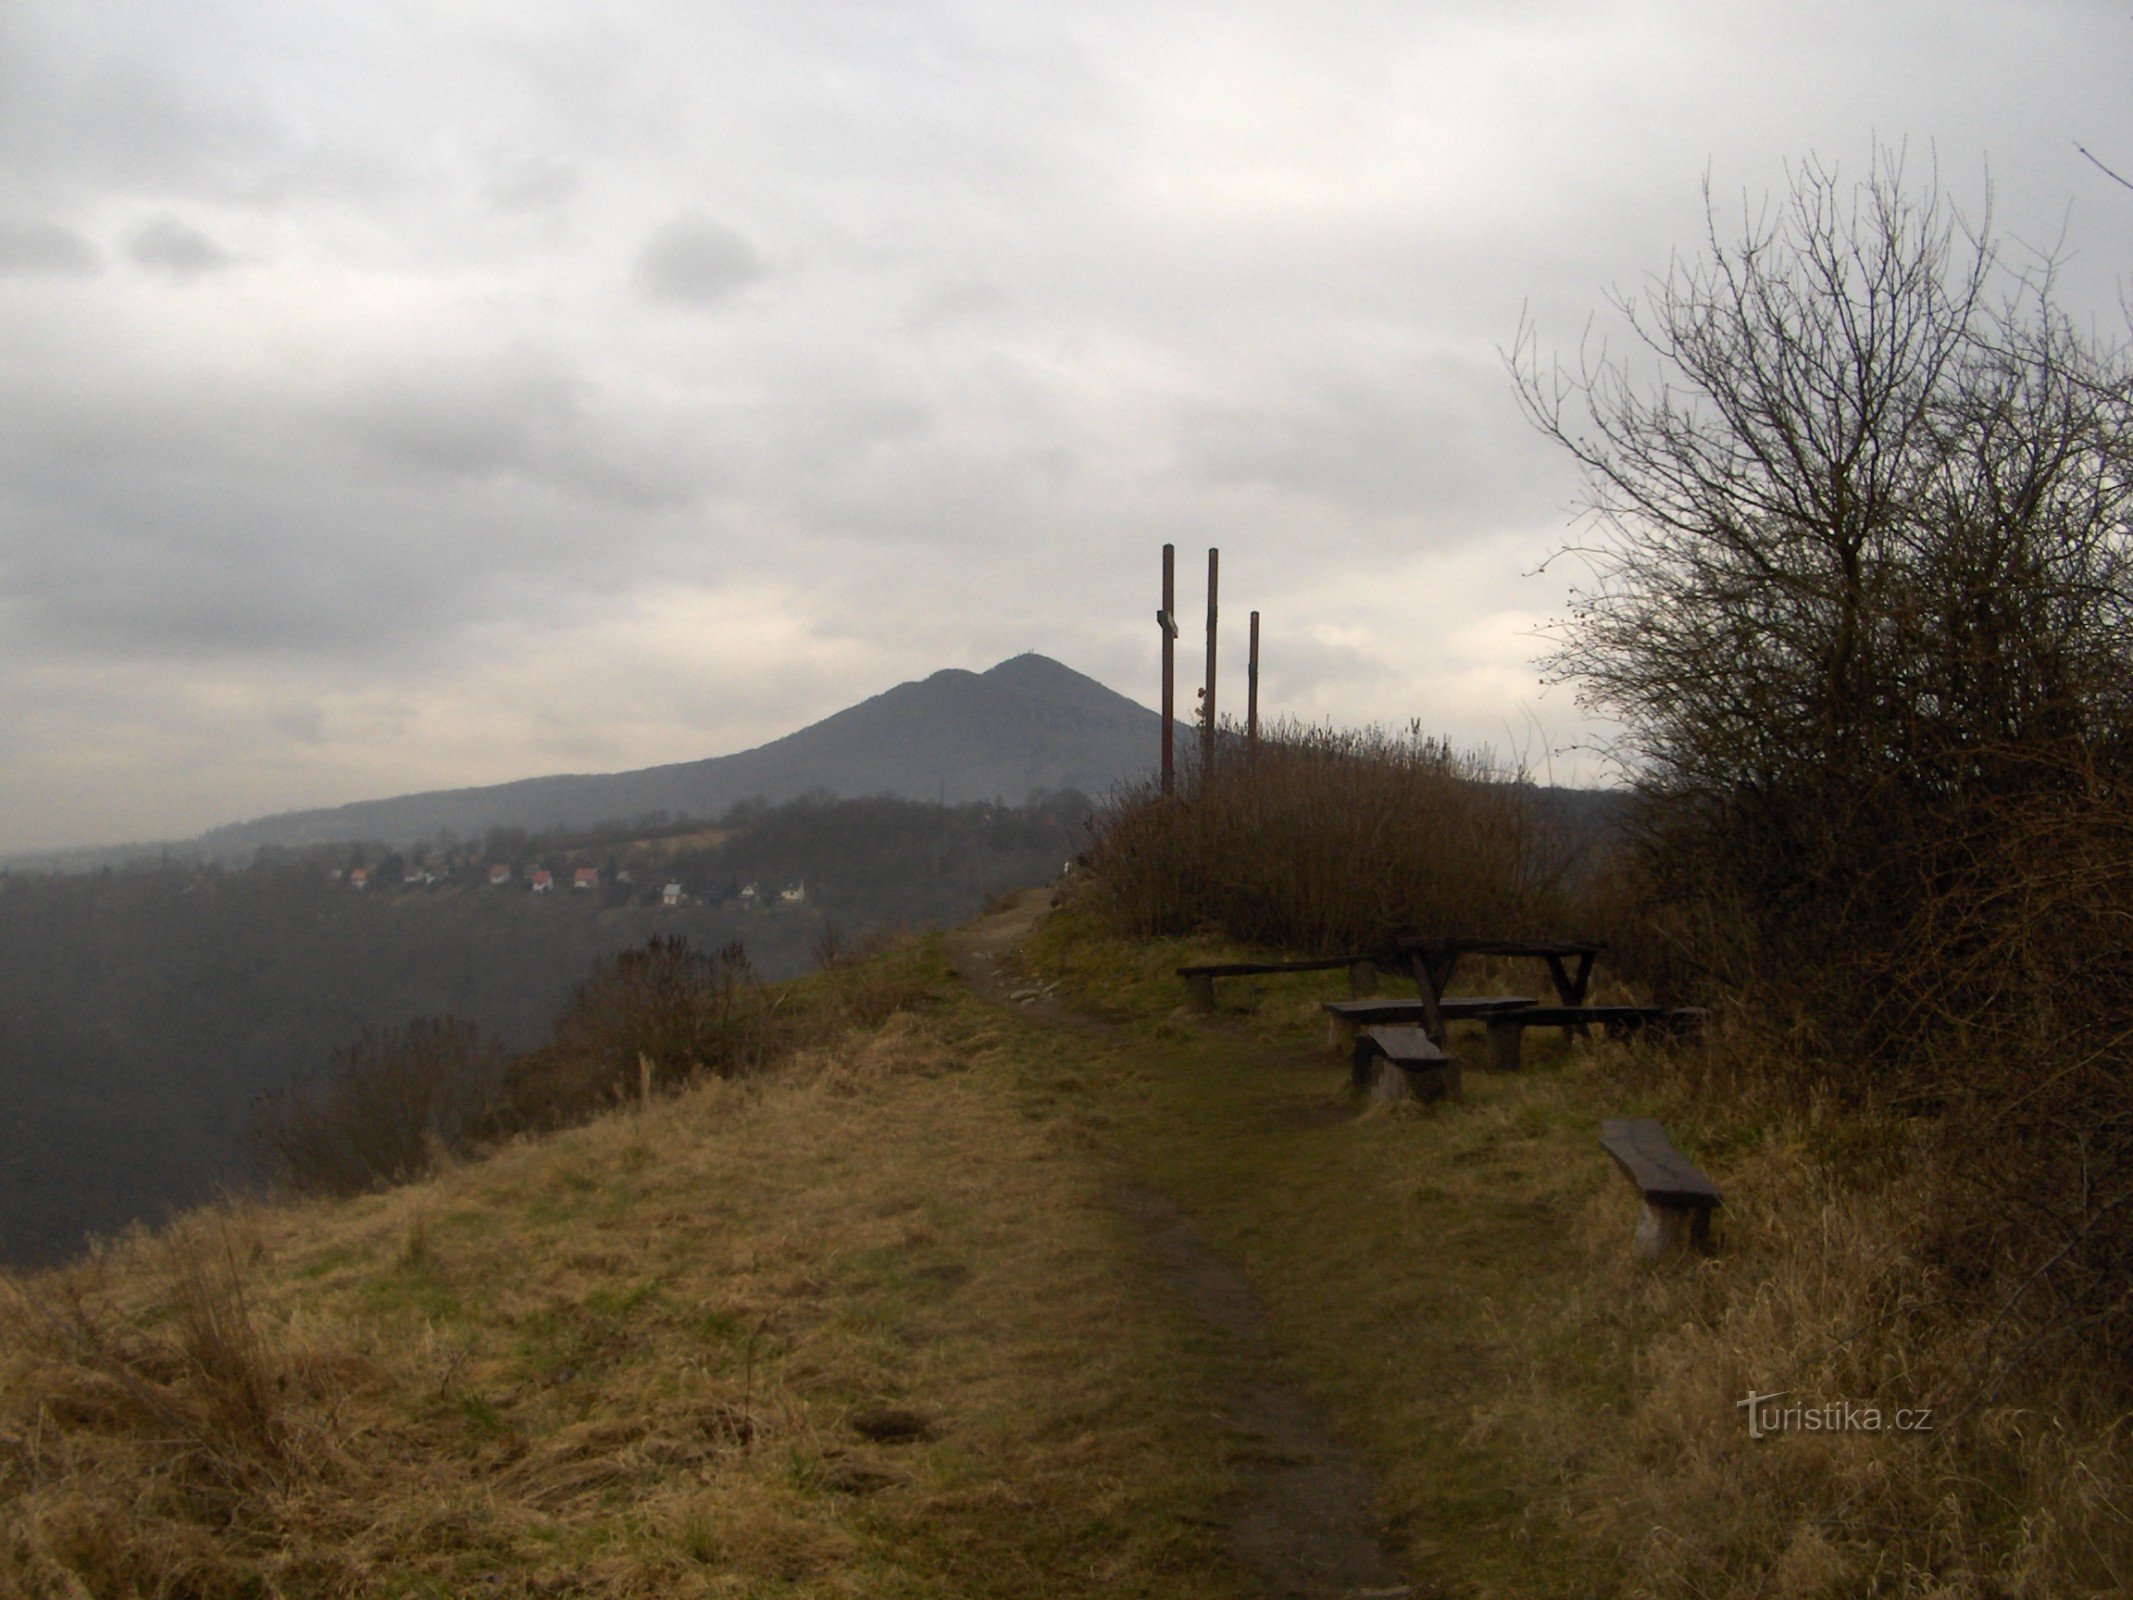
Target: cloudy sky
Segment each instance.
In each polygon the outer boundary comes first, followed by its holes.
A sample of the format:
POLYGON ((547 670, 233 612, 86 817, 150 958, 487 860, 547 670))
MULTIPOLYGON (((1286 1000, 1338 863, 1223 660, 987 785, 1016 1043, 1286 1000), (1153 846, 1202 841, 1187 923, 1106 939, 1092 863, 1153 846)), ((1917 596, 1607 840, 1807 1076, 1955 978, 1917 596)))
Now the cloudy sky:
POLYGON ((0 9, 0 850, 179 835, 267 811, 548 772, 618 769, 744 749, 910 677, 1036 649, 1150 701, 1159 545, 1179 545, 1184 613, 1196 616, 1206 545, 1220 544, 1232 661, 1248 608, 1264 612, 1266 705, 1304 717, 1407 722, 1544 760, 1587 734, 1567 689, 1542 690, 1532 661, 1575 573, 1543 561, 1570 533, 1575 479, 1519 418, 1500 355, 1529 309, 1547 347, 1573 347, 1610 286, 1633 287, 1701 232, 1704 177, 1729 202, 1783 188, 1787 163, 1815 153, 1855 173, 1890 140, 1974 210, 1990 173, 1999 233, 2066 253, 2065 297, 2114 332, 2133 263, 2133 196, 2080 158, 2077 141, 2133 172, 2127 6, 2099 1, 1353 0, 1335 6, 950 0, 606 0, 8 0, 0 9))

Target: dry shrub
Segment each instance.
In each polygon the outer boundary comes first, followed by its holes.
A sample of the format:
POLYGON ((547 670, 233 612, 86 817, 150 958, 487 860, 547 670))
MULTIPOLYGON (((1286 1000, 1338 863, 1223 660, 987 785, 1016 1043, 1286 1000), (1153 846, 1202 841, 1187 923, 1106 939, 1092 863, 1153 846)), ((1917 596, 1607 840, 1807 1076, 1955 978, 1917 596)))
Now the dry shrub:
POLYGON ((1979 1310, 1975 1405, 1993 1402, 2027 1368, 2082 1358, 2105 1362, 2133 1380, 2125 1358, 2133 1348, 2133 964, 2123 931, 2133 922, 2133 815, 2110 786, 2044 786, 1978 820, 1937 895, 1915 917, 1906 940, 1879 965, 1884 989, 1869 1038, 1882 1046, 1881 1075, 1906 1104, 1932 1114, 1939 1180, 1930 1251, 1957 1291, 1979 1310))
MULTIPOLYGON (((285 1365, 254 1310, 246 1282, 249 1247, 225 1217, 204 1216, 170 1232, 156 1247, 157 1294, 150 1307, 129 1311, 100 1293, 92 1270, 28 1282, 11 1279, 0 1315, 0 1359, 9 1400, 0 1433, 17 1447, 11 1471, 0 1475, 18 1512, 0 1572, 67 1573, 89 1581, 95 1592, 177 1593, 190 1569, 209 1587, 230 1579, 230 1547, 200 1537, 202 1525, 240 1528, 270 1516, 294 1483, 324 1464, 319 1452, 297 1447, 285 1401, 285 1365)), ((51 1592, 75 1592, 58 1580, 51 1592)))
POLYGON ((549 1044, 510 1065, 502 1103, 487 1123, 491 1132, 544 1131, 577 1122, 647 1089, 664 1090, 704 1075, 737 1076, 761 1067, 769 1042, 768 1010, 742 947, 735 942, 710 953, 697 951, 683 938, 656 938, 605 961, 575 989, 570 1004, 556 1021, 549 1044))
POLYGON ((469 1021, 443 1018, 414 1020, 398 1028, 369 1028, 337 1052, 325 1079, 303 1082, 261 1096, 252 1109, 249 1133, 254 1156, 269 1178, 298 1192, 347 1195, 405 1181, 432 1169, 440 1152, 462 1155, 504 1077, 505 1052, 469 1021))
POLYGON ((277 1365, 251 1305, 232 1230, 225 1226, 174 1230, 166 1240, 174 1327, 177 1341, 224 1457, 278 1466, 284 1455, 284 1437, 278 1397, 277 1365))
POLYGON ((1402 735, 1373 729, 1357 732, 1284 724, 1261 739, 1255 758, 1237 740, 1228 744, 1209 783, 1187 774, 1179 798, 1167 800, 1151 785, 1127 790, 1099 816, 1086 862, 1093 880, 1091 903, 1115 930, 1132 936, 1173 935, 1211 926, 1243 942, 1326 954, 1376 948, 1402 929, 1447 935, 1504 936, 1532 932, 1555 917, 1568 864, 1560 835, 1546 823, 1531 783, 1497 769, 1485 754, 1459 754, 1412 726, 1402 735))

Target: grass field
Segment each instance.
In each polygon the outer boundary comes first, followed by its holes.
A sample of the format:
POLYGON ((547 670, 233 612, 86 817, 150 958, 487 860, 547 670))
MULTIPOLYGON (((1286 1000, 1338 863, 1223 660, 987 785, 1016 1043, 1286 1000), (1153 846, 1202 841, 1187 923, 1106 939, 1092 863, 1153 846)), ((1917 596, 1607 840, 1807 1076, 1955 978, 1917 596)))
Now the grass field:
POLYGON ((1110 941, 1069 910, 1038 928, 1016 981, 1069 1004, 986 1005, 952 975, 938 938, 877 957, 876 976, 905 1006, 744 1082, 711 1083, 390 1192, 342 1202, 207 1213, 0 1293, 0 1593, 42 1595, 1246 1595, 1270 1588, 1245 1513, 1286 1461, 1251 1422, 1252 1396, 1294 1394, 1364 1475, 1356 1516, 1417 1596, 2108 1594, 2124 1477, 2110 1418, 2045 1429, 2024 1413, 1975 1417, 1956 1435, 1750 1438, 1734 1402, 1754 1387, 1898 1404, 1937 1382, 1928 1347, 1853 1328, 1864 1304, 1904 1314, 1901 1197, 1826 1183, 1832 1151, 1868 1168, 1892 1131, 1837 1119, 1790 1121, 1723 1081, 1723 1040, 1694 1072, 1667 1071, 1641 1048, 1529 1039, 1530 1070, 1510 1079, 1469 1070, 1463 1105, 1360 1116, 1320 1038, 1326 973, 1225 985, 1216 1018, 1185 1017, 1172 967, 1207 945, 1110 941), (1599 1116, 1649 1110, 1728 1192, 1717 1255, 1654 1273, 1630 1261, 1634 1199, 1596 1146, 1599 1116), (1150 1247, 1151 1205, 1191 1232, 1205 1272, 1150 1247))

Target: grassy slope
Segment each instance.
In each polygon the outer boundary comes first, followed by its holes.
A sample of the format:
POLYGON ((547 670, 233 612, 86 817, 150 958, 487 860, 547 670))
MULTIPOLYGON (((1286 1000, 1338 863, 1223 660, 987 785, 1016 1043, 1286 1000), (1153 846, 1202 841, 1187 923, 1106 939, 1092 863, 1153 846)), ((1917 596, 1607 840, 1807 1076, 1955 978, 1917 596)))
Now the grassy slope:
POLYGON ((713 1085, 403 1189, 352 1203, 249 1210, 194 1226, 209 1279, 231 1240, 263 1350, 271 1423, 261 1430, 209 1361, 192 1361, 168 1244, 137 1237, 66 1273, 23 1281, 0 1360, 0 1593, 44 1594, 154 1592, 418 1594, 1233 1594, 1216 1540, 1219 1469, 1203 1461, 1203 1401, 1180 1351, 1188 1333, 1128 1262, 1079 1115, 1058 1116, 1025 1082, 1011 1029, 956 991, 935 957, 907 953, 940 999, 751 1086, 713 1085), (877 1442, 918 1422, 931 1437, 877 1442))
POLYGON ((1872 1527, 1920 1505, 1910 1441, 1803 1438, 1752 1446, 1732 1405, 1751 1385, 1895 1399, 1927 1376, 1864 1366, 1843 1335, 1894 1225, 1811 1187, 1811 1166, 1748 1097, 1691 1091, 1631 1049, 1528 1039, 1532 1070, 1511 1081, 1471 1071, 1461 1107, 1356 1118, 1340 1096, 1346 1067, 1320 1053, 1322 974, 1225 986, 1223 1017, 1181 1018, 1173 967, 1194 944, 1118 945, 1066 914, 1041 929, 1026 959, 1064 992, 1120 1021, 1108 1035, 1051 1033, 977 1004, 946 973, 935 942, 885 958, 923 1004, 747 1086, 712 1085, 382 1197, 196 1222, 191 1253, 137 1237, 0 1305, 0 1593, 98 1593, 501 1594, 1230 1595, 1251 1589, 1223 1552, 1225 1506, 1242 1451, 1217 1415, 1231 1359, 1146 1260, 1116 1202, 1126 1182, 1168 1193, 1259 1291, 1282 1363, 1377 1474, 1388 1543, 1424 1591, 1471 1595, 2021 1593, 1961 1579, 1964 1546, 1997 1537, 1952 1493, 1923 1538, 1949 1553, 1937 1576, 1888 1565, 1872 1527), (1658 1274, 1629 1262, 1633 1201, 1594 1143, 1599 1115, 1649 1109, 1733 1194, 1717 1259, 1658 1274), (252 1398, 209 1317, 185 1304, 213 1306, 226 1242, 262 1337, 252 1398), (1841 1282, 1797 1271, 1807 1239, 1855 1267, 1841 1282))

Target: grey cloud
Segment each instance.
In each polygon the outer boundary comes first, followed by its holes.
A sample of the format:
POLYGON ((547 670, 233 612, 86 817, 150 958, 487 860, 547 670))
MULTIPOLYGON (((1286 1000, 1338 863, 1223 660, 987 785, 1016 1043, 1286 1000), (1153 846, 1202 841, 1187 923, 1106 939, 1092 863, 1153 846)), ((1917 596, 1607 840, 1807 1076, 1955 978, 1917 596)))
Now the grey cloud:
POLYGON ((514 164, 491 180, 484 192, 492 204, 505 211, 530 211, 561 205, 576 197, 584 187, 583 175, 576 167, 543 158, 528 158, 514 164))
POLYGON ((0 94, 0 171, 20 181, 84 185, 96 193, 115 187, 235 194, 257 183, 265 165, 285 162, 292 152, 288 130, 262 113, 258 97, 212 93, 170 60, 170 40, 152 37, 163 25, 180 34, 193 25, 187 18, 146 14, 128 19, 132 37, 94 39, 64 7, 28 3, 0 8, 0 62, 5 62, 6 92, 0 94))
MULTIPOLYGON (((539 612, 552 597, 644 565, 637 552, 647 532, 637 518, 600 518, 601 537, 589 538, 585 503, 509 474, 446 475, 350 450, 345 415, 271 394, 200 392, 184 414, 149 395, 133 408, 109 395, 91 421, 82 405, 6 384, 0 388, 0 632, 11 648, 63 659, 188 663, 311 660, 357 666, 432 661, 469 627, 504 612, 539 612)), ((456 463, 539 455, 538 445, 448 415, 420 440, 435 456, 456 463)))
POLYGON ((767 266, 754 246, 736 230, 704 214, 690 214, 671 221, 650 238, 637 259, 636 280, 642 293, 655 300, 684 305, 703 306, 717 305, 767 274, 767 266))
MULTIPOLYGON (((1506 462, 1530 456, 1530 444, 1512 404, 1510 383, 1497 366, 1442 359, 1374 364, 1288 375, 1264 374, 1248 385, 1249 401, 1203 403, 1180 410, 1177 444, 1185 469, 1200 481, 1219 486, 1255 486, 1368 516, 1412 517, 1424 506, 1440 521, 1491 500, 1502 508, 1506 462)), ((1378 535, 1358 522, 1356 532, 1373 539, 1378 535)))
POLYGON ((90 276, 100 270, 100 260, 94 247, 78 233, 57 225, 0 218, 0 274, 67 276, 90 276))
POLYGON ((184 283, 231 265, 233 258, 209 236, 177 218, 166 216, 152 220, 137 230, 128 241, 127 252, 135 262, 184 283))
POLYGON ((476 477, 530 470, 546 457, 556 439, 574 427, 581 413, 582 380, 562 368, 542 363, 511 363, 504 367, 455 372, 416 368, 379 383, 355 409, 353 419, 359 437, 373 449, 403 465, 448 477, 476 477))
POLYGON ((543 352, 514 352, 458 363, 414 364, 370 382, 346 414, 355 436, 370 451, 403 471, 437 479, 521 483, 613 507, 640 511, 685 506, 705 492, 717 475, 702 441, 677 436, 669 418, 637 416, 597 393, 590 381, 567 361, 543 352))
POLYGON ((940 284, 923 296, 906 320, 906 326, 914 331, 923 332, 993 315, 1008 310, 1012 303, 1008 295, 995 284, 978 280, 964 279, 940 284))

